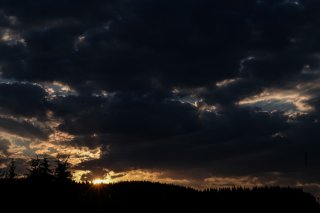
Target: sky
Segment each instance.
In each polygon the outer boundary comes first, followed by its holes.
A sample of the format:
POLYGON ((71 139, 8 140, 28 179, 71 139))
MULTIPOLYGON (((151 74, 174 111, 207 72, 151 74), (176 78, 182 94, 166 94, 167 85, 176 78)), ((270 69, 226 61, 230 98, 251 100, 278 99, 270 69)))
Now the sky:
POLYGON ((126 180, 147 180, 186 185, 202 188, 206 187, 284 185, 301 187, 320 192, 320 1, 316 0, 119 0, 0 0, 0 168, 6 168, 9 158, 15 158, 21 172, 32 156, 69 156, 75 180, 103 179, 107 182, 126 180))

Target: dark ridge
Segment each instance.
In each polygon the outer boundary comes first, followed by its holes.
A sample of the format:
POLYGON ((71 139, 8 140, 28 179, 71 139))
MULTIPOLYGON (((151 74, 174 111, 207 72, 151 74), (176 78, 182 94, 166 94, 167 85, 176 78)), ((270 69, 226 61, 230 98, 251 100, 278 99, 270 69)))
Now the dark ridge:
POLYGON ((251 189, 243 188, 210 189, 201 191, 180 186, 157 183, 145 182, 126 182, 104 185, 94 185, 87 183, 63 182, 33 182, 27 179, 17 179, 13 180, 3 179, 0 182, 0 198, 3 209, 11 209, 16 211, 20 209, 24 212, 134 212, 236 212, 276 212, 280 211, 287 212, 320 212, 320 207, 313 196, 296 188, 269 187, 255 188, 251 189))

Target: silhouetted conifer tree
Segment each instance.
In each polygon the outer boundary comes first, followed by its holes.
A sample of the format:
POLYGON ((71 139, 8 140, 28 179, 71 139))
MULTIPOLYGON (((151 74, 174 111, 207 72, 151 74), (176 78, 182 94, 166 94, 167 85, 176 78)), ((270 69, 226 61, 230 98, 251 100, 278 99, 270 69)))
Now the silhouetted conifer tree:
POLYGON ((16 169, 14 158, 13 160, 12 158, 8 167, 8 169, 6 175, 6 179, 13 180, 15 179, 17 175, 15 171, 16 169))
POLYGON ((57 156, 56 165, 54 173, 54 176, 56 181, 61 183, 62 182, 67 182, 71 181, 71 177, 72 177, 70 170, 69 172, 70 164, 68 162, 68 158, 63 160, 61 160, 60 156, 57 156))
POLYGON ((41 160, 40 161, 39 166, 39 170, 40 180, 43 181, 51 181, 53 178, 53 172, 50 168, 50 163, 47 157, 45 157, 41 160))
POLYGON ((28 170, 29 173, 27 175, 28 179, 30 179, 34 180, 39 179, 40 175, 40 160, 37 155, 37 157, 32 159, 31 159, 29 163, 30 167, 28 170))
POLYGON ((0 179, 4 179, 6 175, 6 173, 2 168, 0 171, 0 179))

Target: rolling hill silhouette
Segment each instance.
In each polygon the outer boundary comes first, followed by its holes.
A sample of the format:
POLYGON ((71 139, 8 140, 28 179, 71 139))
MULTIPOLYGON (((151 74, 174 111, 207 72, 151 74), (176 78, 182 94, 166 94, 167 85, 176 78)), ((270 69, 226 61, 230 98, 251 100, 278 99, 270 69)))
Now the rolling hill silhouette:
POLYGON ((304 192, 301 189, 273 187, 257 188, 250 189, 238 188, 215 190, 198 191, 194 189, 179 186, 147 182, 125 182, 113 184, 103 185, 82 184, 73 182, 65 183, 36 183, 25 180, 1 180, 0 185, 1 194, 0 198, 3 208, 15 210, 21 209, 25 212, 130 212, 229 212, 233 211, 246 212, 271 212, 278 211, 289 212, 293 211, 304 212, 320 212, 320 207, 313 196, 304 192))
POLYGON ((200 212, 279 212, 320 212, 320 206, 312 195, 304 192, 300 189, 294 188, 272 187, 265 187, 248 189, 246 188, 231 188, 199 190, 175 185, 147 182, 123 182, 111 184, 104 184, 96 185, 89 183, 77 183, 72 181, 67 160, 62 160, 58 158, 54 170, 50 165, 50 161, 46 158, 40 159, 36 158, 31 160, 27 175, 23 178, 16 178, 14 159, 12 160, 7 170, 0 180, 0 197, 1 207, 8 212, 61 212, 172 212, 200 212))

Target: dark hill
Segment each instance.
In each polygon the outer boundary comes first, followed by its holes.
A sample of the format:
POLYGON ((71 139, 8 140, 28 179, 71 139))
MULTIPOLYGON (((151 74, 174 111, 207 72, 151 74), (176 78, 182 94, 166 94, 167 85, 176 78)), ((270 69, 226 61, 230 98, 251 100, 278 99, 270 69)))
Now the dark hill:
POLYGON ((8 181, 2 180, 0 183, 0 200, 2 208, 14 211, 23 210, 23 212, 113 212, 279 212, 320 212, 320 207, 313 196, 304 192, 300 189, 275 187, 269 188, 260 188, 248 189, 238 188, 230 189, 198 191, 193 189, 173 185, 145 182, 128 182, 106 185, 99 185, 68 183, 31 183, 25 180, 8 181))

